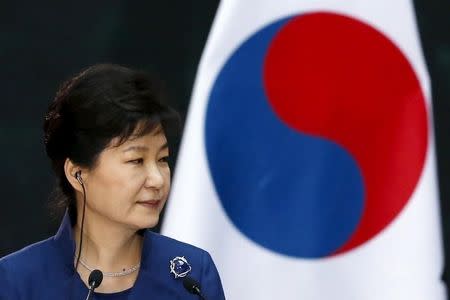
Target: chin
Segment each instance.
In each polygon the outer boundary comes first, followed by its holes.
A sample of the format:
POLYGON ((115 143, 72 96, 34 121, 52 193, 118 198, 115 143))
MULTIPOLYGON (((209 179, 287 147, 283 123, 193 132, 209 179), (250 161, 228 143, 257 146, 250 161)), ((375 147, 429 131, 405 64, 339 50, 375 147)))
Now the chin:
POLYGON ((133 214, 129 215, 130 219, 128 219, 131 224, 137 229, 143 229, 152 228, 157 226, 160 219, 160 215, 162 208, 158 206, 159 207, 147 206, 142 206, 140 205, 136 207, 139 209, 134 211, 133 214))
POLYGON ((141 218, 137 224, 137 229, 149 229, 154 227, 158 224, 159 220, 159 216, 152 216, 150 217, 146 217, 145 219, 141 218))

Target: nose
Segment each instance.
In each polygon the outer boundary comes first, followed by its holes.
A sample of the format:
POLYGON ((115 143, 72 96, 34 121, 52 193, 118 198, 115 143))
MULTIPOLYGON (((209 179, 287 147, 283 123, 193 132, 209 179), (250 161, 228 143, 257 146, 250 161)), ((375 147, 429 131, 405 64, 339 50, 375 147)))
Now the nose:
POLYGON ((159 189, 163 187, 164 185, 164 177, 162 171, 156 164, 151 164, 147 169, 147 175, 145 183, 145 187, 148 188, 159 189))

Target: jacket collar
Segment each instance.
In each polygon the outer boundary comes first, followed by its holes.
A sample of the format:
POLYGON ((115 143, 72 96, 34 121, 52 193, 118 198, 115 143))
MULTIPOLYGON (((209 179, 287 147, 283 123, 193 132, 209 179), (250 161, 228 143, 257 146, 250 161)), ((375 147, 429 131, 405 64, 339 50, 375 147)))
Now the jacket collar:
MULTIPOLYGON (((59 228, 56 234, 53 238, 57 245, 58 250, 60 250, 61 256, 66 267, 73 272, 75 272, 74 263, 75 254, 76 246, 75 240, 72 229, 70 218, 67 211, 66 211, 59 228)), ((140 270, 146 270, 149 264, 149 260, 151 249, 151 234, 150 230, 145 230, 143 236, 143 244, 140 270)))
POLYGON ((74 267, 74 263, 75 251, 76 247, 75 240, 73 236, 71 223, 70 218, 67 211, 66 211, 59 228, 55 236, 54 235, 54 240, 60 253, 64 263, 65 267, 74 272, 75 271, 74 267))

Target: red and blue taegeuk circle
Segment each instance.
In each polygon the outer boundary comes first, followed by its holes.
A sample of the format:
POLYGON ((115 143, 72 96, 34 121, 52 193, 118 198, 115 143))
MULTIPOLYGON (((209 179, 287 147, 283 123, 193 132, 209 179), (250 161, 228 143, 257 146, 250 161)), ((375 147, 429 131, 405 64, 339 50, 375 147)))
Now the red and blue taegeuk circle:
POLYGON ((348 16, 325 12, 316 12, 284 18, 266 26, 251 36, 234 51, 218 74, 210 93, 205 120, 205 145, 210 172, 221 203, 229 219, 247 237, 263 247, 288 256, 308 258, 319 258, 346 252, 367 242, 379 233, 396 218, 408 202, 421 176, 427 150, 428 132, 425 98, 413 68, 397 46, 382 33, 367 24, 348 16))

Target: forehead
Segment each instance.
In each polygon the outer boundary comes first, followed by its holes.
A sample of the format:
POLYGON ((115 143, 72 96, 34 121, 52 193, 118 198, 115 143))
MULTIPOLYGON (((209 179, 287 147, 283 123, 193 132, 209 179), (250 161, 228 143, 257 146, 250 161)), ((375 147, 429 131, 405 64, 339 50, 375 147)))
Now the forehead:
POLYGON ((138 151, 157 150, 167 147, 167 140, 162 127, 158 126, 157 128, 148 133, 139 136, 133 135, 125 141, 121 143, 119 138, 112 139, 109 149, 122 152, 138 151))

